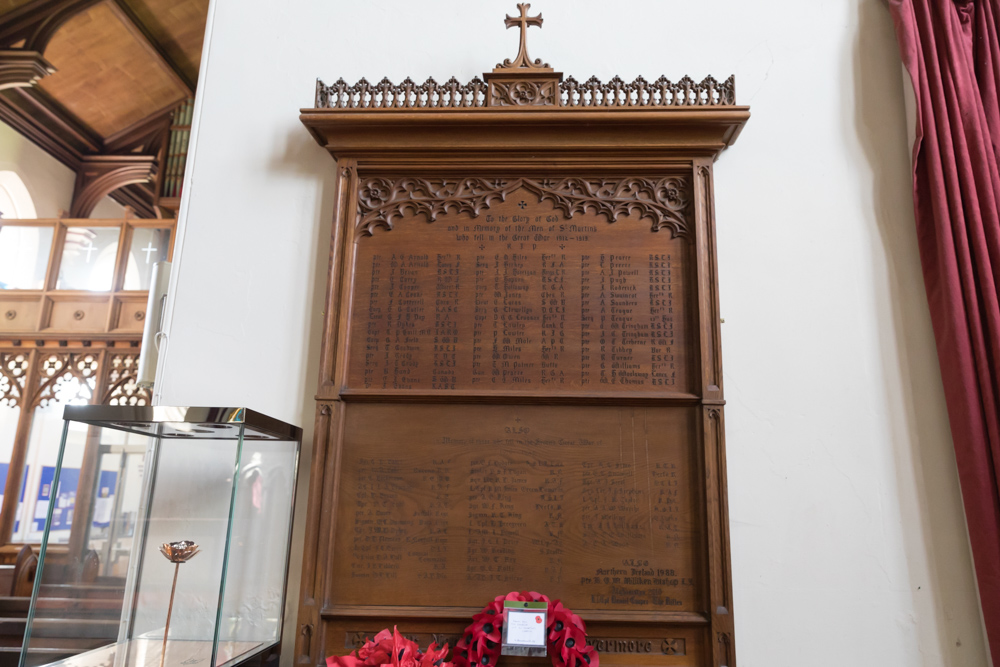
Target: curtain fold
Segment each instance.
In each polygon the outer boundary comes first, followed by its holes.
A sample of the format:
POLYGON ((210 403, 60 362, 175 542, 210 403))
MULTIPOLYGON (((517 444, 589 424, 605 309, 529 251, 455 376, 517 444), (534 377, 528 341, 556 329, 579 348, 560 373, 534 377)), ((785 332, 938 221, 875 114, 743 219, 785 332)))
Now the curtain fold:
POLYGON ((993 663, 1000 666, 1000 399, 1000 212, 1000 151, 1000 45, 997 21, 1000 17, 1000 0, 889 0, 902 58, 915 90, 917 121, 913 158, 915 215, 923 275, 934 329, 981 602, 993 663))

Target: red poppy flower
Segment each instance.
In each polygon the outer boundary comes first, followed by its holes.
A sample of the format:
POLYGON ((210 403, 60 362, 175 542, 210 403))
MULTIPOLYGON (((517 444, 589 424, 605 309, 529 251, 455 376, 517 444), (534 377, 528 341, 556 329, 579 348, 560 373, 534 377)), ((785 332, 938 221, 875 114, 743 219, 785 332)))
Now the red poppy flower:
POLYGON ((326 659, 327 667, 361 667, 364 663, 352 654, 347 656, 331 656, 326 659))
POLYGON ((430 644, 425 652, 420 659, 419 667, 443 667, 449 650, 449 645, 446 643, 443 648, 438 648, 436 642, 430 644))
POLYGON ((393 633, 386 629, 377 634, 374 639, 367 642, 362 648, 357 651, 357 657, 361 659, 364 665, 371 667, 375 667, 390 662, 394 642, 393 633))
POLYGON ((416 643, 403 637, 394 626, 393 635, 393 643, 391 656, 391 664, 395 667, 416 667, 418 659, 419 648, 416 643))
POLYGON ((427 652, 423 653, 417 643, 404 637, 399 632, 395 626, 391 632, 387 629, 378 633, 374 639, 366 641, 365 645, 347 656, 332 656, 327 659, 327 667, 455 667, 454 663, 444 661, 450 648, 446 644, 440 649, 435 642, 429 646, 427 652))
POLYGON ((471 648, 480 656, 487 654, 499 653, 499 647, 502 637, 503 616, 500 612, 501 606, 500 601, 494 601, 483 611, 473 617, 473 622, 471 628, 474 644, 471 648))
POLYGON ((559 639, 558 641, 554 642, 554 646, 563 663, 568 667, 577 667, 575 659, 579 652, 583 651, 586 647, 586 635, 584 630, 572 623, 566 626, 566 630, 559 639))
POLYGON ((460 640, 456 642, 452 658, 453 664, 457 667, 467 667, 469 662, 468 657, 469 644, 471 641, 471 635, 466 632, 460 640))

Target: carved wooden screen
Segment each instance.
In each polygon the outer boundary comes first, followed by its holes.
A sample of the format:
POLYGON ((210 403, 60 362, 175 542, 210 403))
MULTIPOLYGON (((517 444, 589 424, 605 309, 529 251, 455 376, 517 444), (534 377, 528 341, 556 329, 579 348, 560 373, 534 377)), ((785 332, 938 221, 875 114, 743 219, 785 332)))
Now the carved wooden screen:
MULTIPOLYGON (((6 457, 0 459, 0 469, 6 468, 3 501, 0 511, 0 563, 11 564, 20 550, 20 544, 33 538, 25 522, 18 520, 20 504, 27 498, 25 514, 33 517, 40 476, 26 474, 26 468, 33 465, 39 443, 31 444, 29 437, 37 419, 58 419, 60 414, 44 416, 38 409, 60 404, 81 403, 132 406, 149 404, 149 393, 136 383, 140 341, 82 341, 78 340, 44 341, 6 341, 0 338, 0 424, 8 441, 0 443, 6 457), (21 489, 22 483, 30 485, 27 492, 15 492, 8 489, 21 489), (20 533, 14 528, 20 526, 20 533)), ((87 502, 85 496, 95 490, 81 483, 76 500, 79 505, 87 502)))
POLYGON ((474 613, 497 595, 533 589, 561 601, 583 617, 605 664, 734 665, 724 465, 723 404, 712 207, 712 161, 734 138, 750 114, 733 103, 733 83, 666 82, 663 95, 647 84, 592 84, 587 98, 546 67, 511 66, 470 84, 319 86, 316 109, 303 110, 303 122, 338 161, 337 194, 296 659, 318 665, 329 654, 345 654, 379 630, 395 624, 425 645, 433 639, 454 644, 474 613))

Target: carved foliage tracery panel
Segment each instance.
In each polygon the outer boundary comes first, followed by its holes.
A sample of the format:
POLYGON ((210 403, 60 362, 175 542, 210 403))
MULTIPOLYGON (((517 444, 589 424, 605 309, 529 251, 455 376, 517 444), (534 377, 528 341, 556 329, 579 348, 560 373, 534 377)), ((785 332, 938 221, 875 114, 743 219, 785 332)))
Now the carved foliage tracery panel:
POLYGON ((490 88, 490 106, 555 106, 559 93, 557 83, 553 81, 512 81, 508 82, 493 81, 490 88))
POLYGON ((44 408, 56 403, 69 404, 87 404, 91 402, 95 388, 99 363, 97 354, 90 352, 45 353, 39 360, 39 385, 34 400, 36 406, 44 408))
POLYGON ((21 352, 0 352, 0 407, 15 407, 20 406, 24 398, 24 391, 28 366, 28 354, 21 352))
POLYGON ((149 405, 150 401, 149 391, 137 385, 137 369, 139 354, 135 353, 121 353, 109 355, 106 359, 107 368, 107 382, 101 402, 103 404, 123 406, 142 406, 149 405))
POLYGON ((548 201, 569 218, 578 213, 592 212, 602 215, 610 222, 615 222, 621 216, 634 213, 651 220, 653 232, 668 228, 673 236, 689 235, 691 210, 690 179, 682 174, 660 178, 630 177, 617 179, 572 177, 564 178, 396 178, 374 177, 362 178, 359 184, 356 228, 359 233, 371 235, 377 226, 391 231, 394 221, 407 215, 424 214, 431 223, 444 213, 467 213, 476 216, 495 203, 504 201, 514 191, 522 187, 538 195, 540 201, 548 201))

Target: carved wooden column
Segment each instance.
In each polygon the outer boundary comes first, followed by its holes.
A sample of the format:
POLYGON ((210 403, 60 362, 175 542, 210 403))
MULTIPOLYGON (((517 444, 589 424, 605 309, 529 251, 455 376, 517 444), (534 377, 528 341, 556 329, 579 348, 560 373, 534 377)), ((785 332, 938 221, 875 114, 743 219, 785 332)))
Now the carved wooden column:
MULTIPOLYGON (((32 348, 28 353, 28 360, 23 372, 25 380, 18 402, 22 415, 16 431, 5 487, 5 495, 14 499, 20 495, 28 444, 30 419, 24 419, 24 413, 33 411, 35 407, 35 400, 38 390, 37 383, 33 384, 37 375, 40 353, 32 348)), ((9 544, 12 538, 17 517, 18 502, 5 502, 0 513, 0 544, 9 544)))

